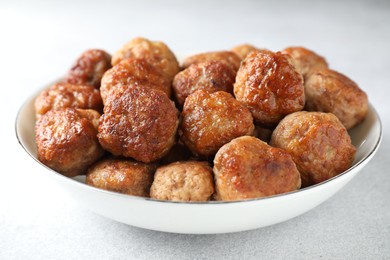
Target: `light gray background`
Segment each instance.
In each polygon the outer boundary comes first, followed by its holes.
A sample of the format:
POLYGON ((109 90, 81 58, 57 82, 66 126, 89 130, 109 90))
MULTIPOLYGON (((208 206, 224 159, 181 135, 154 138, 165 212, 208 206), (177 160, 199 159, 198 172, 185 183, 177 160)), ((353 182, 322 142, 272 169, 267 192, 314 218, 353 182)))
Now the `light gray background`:
POLYGON ((390 142, 388 133, 390 104, 390 1, 384 1, 293 1, 289 2, 243 1, 106 1, 29 1, 8 1, 0 0, 0 38, 1 130, 0 227, 0 259, 202 259, 213 258, 238 259, 390 259, 390 142), (346 187, 329 200, 308 213, 284 223, 252 231, 219 235, 184 235, 161 233, 128 226, 99 216, 82 208, 49 180, 36 173, 41 170, 18 145, 14 133, 14 120, 18 109, 24 100, 35 91, 65 73, 77 56, 86 49, 94 47, 113 52, 136 35, 164 41, 176 52, 228 49, 237 44, 245 42, 276 50, 292 45, 303 45, 327 57, 331 67, 351 77, 368 93, 370 101, 378 110, 384 125, 383 143, 376 156, 346 187))

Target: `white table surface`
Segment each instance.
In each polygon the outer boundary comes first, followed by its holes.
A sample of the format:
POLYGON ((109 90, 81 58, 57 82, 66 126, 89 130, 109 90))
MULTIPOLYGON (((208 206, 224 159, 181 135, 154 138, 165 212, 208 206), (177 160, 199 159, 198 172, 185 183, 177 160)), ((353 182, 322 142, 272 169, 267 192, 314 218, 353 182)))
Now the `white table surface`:
POLYGON ((390 122, 390 1, 327 1, 322 2, 308 1, 268 3, 261 1, 116 1, 27 1, 23 2, 2 0, 0 4, 0 69, 1 99, 0 158, 2 165, 0 183, 0 259, 205 259, 209 258, 242 259, 390 259, 390 143, 388 130, 390 122), (237 44, 246 42, 276 50, 292 45, 303 45, 327 57, 331 67, 349 76, 360 85, 380 114, 384 128, 383 142, 375 158, 343 189, 332 198, 310 212, 284 223, 252 231, 218 235, 180 235, 151 231, 125 225, 99 216, 81 207, 65 193, 39 174, 40 169, 18 145, 14 131, 14 122, 17 111, 25 99, 35 91, 65 73, 77 56, 86 49, 94 47, 113 52, 136 35, 164 41, 175 51, 228 49, 237 44))

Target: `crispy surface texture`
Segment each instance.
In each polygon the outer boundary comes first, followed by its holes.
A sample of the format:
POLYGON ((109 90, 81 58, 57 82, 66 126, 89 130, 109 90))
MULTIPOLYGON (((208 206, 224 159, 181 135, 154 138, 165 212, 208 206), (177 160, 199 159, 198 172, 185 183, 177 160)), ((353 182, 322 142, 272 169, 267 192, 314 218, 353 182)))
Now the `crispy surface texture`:
POLYGON ((163 157, 175 143, 175 137, 178 124, 178 119, 177 110, 172 102, 164 92, 147 87, 141 87, 134 85, 130 85, 120 93, 108 97, 104 110, 104 113, 100 119, 98 137, 101 144, 104 148, 113 154, 119 156, 131 157, 138 161, 148 163, 154 161, 163 157))
POLYGON ((264 142, 254 137, 248 136, 244 136, 235 139, 223 146, 215 156, 213 169, 216 188, 216 199, 230 201, 264 197, 296 190, 300 188, 301 182, 299 173, 294 162, 289 154, 282 149, 271 147, 264 142))
POLYGON ((244 135, 251 135, 254 129, 253 119, 248 109, 239 102, 234 99, 228 92, 221 91, 210 93, 203 90, 199 90, 187 97, 185 102, 182 114, 182 119, 180 127, 181 135, 181 139, 195 155, 211 156, 215 154, 221 146, 235 138, 244 135))
POLYGON ((110 158, 99 161, 89 168, 86 177, 86 182, 88 185, 107 190, 136 196, 149 197, 150 187, 153 181, 153 177, 156 167, 154 164, 147 164, 126 159, 120 158, 110 158))
POLYGON ((233 52, 243 60, 251 51, 262 50, 250 44, 240 44, 242 45, 238 45, 232 48, 231 51, 233 52))
POLYGON ((103 75, 107 70, 111 68, 111 55, 103 50, 95 49, 90 49, 81 54, 81 56, 77 59, 65 78, 66 83, 81 85, 86 85, 93 86, 97 88, 100 88, 101 79, 103 75))
POLYGON ((177 162, 164 166, 158 168, 155 174, 153 183, 150 190, 150 197, 156 199, 162 200, 183 201, 208 201, 214 192, 214 186, 212 174, 212 169, 207 162, 186 161, 184 162, 177 162))
POLYGON ((173 81, 173 88, 176 100, 177 100, 178 104, 182 106, 187 96, 191 94, 197 90, 204 90, 210 93, 218 91, 225 91, 229 93, 233 94, 233 85, 235 81, 236 73, 229 65, 224 62, 220 61, 210 61, 201 63, 193 64, 186 69, 182 71, 176 75, 173 81))
POLYGON ((319 70, 312 73, 305 82, 306 104, 306 110, 313 111, 330 112, 336 115, 345 127, 349 130, 364 120, 368 112, 368 98, 366 93, 360 89, 356 83, 344 75, 335 71, 327 69, 319 70))
POLYGON ((238 72, 234 86, 234 92, 236 99, 246 106, 251 112, 256 122, 261 125, 266 126, 274 126, 286 115, 303 109, 305 102, 305 96, 302 76, 297 72, 295 68, 290 62, 288 56, 279 52, 275 52, 265 51, 253 51, 244 59, 238 72))
POLYGON ((182 66, 187 69, 190 65, 209 61, 223 61, 225 62, 236 72, 240 66, 241 61, 240 57, 235 54, 234 52, 230 51, 217 51, 213 52, 208 52, 197 54, 187 57, 184 61, 182 66))
POLYGON ((104 152, 99 143, 96 136, 97 132, 96 126, 96 122, 99 118, 100 114, 93 110, 87 110, 68 108, 57 110, 52 110, 39 118, 36 123, 35 132, 35 139, 37 147, 37 154, 39 161, 51 168, 66 176, 71 177, 84 174, 88 167, 102 156, 104 152))
POLYGON ((49 88, 41 92, 35 101, 35 109, 37 118, 42 115, 46 113, 50 110, 56 110, 64 108, 72 108, 89 109, 93 109, 100 112, 103 110, 103 105, 99 90, 98 90, 91 86, 83 85, 78 85, 66 83, 58 83, 53 85, 49 88))
POLYGON ((286 116, 279 124, 274 131, 272 136, 271 145, 284 149, 290 153, 300 172, 303 186, 307 186, 321 182, 333 177, 346 170, 351 166, 354 159, 356 149, 351 143, 351 139, 347 131, 335 115, 330 113, 312 112, 301 111, 286 116))
POLYGON ((160 70, 166 76, 168 81, 171 82, 173 78, 179 71, 179 65, 177 60, 175 56, 165 43, 157 41, 151 41, 144 38, 138 37, 131 40, 131 41, 126 44, 113 55, 112 60, 112 64, 113 66, 117 64, 122 60, 128 58, 140 58, 145 59, 151 64, 160 70))
POLYGON ((171 95, 171 83, 162 73, 159 69, 154 66, 145 59, 139 58, 129 58, 123 60, 117 64, 105 73, 102 79, 100 91, 104 103, 112 91, 116 91, 120 86, 129 85, 146 86, 160 90, 167 94, 169 98, 171 95))

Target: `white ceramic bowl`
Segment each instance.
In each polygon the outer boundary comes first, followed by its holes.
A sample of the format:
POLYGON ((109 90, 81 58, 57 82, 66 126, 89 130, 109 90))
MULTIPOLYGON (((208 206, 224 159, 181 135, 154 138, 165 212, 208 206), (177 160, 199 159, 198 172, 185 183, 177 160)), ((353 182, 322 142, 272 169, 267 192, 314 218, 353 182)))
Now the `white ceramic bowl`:
POLYGON ((350 131, 353 143, 357 148, 356 158, 351 168, 335 177, 319 184, 296 191, 279 195, 263 198, 232 202, 215 202, 193 203, 161 201, 121 194, 103 190, 86 185, 83 177, 68 178, 48 168, 37 160, 34 132, 35 117, 34 112, 34 100, 37 95, 33 95, 21 107, 16 120, 16 134, 20 144, 31 157, 41 166, 42 171, 35 174, 42 174, 56 182, 71 196, 82 205, 99 214, 108 218, 131 225, 143 228, 167 232, 201 234, 236 232, 258 228, 267 226, 288 220, 306 212, 323 202, 333 195, 354 177, 369 161, 374 155, 378 148, 382 138, 382 128, 380 120, 374 108, 370 105, 368 115, 364 122, 350 131))

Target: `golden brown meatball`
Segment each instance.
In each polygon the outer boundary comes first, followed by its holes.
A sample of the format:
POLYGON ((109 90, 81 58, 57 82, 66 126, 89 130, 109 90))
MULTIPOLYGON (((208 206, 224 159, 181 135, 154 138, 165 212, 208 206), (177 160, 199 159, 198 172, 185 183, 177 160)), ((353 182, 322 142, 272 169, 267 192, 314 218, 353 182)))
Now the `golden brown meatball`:
POLYGON ((111 55, 103 50, 96 49, 92 49, 86 51, 77 59, 75 63, 69 71, 64 81, 68 83, 79 85, 86 85, 93 86, 99 89, 102 76, 107 70, 111 68, 111 55))
POLYGON ((243 45, 238 45, 232 48, 231 51, 235 53, 237 55, 243 60, 251 51, 262 50, 252 45, 248 44, 241 44, 243 45))
POLYGON ((99 111, 102 111, 103 107, 102 99, 98 90, 91 86, 81 85, 77 85, 65 83, 57 83, 52 86, 48 89, 42 91, 35 101, 35 109, 37 118, 50 110, 56 110, 69 107, 69 108, 92 109, 99 111))
POLYGON ((153 183, 150 190, 150 197, 156 199, 162 200, 185 201, 208 201, 214 192, 214 186, 212 174, 212 170, 206 162, 187 161, 185 162, 177 162, 164 166, 158 168, 155 174, 153 183))
POLYGON ((182 120, 180 125, 181 139, 193 153, 197 155, 210 156, 214 155, 220 147, 237 137, 245 135, 252 135, 254 128, 252 115, 247 108, 233 98, 228 92, 221 91, 210 93, 203 90, 199 90, 187 97, 185 102, 182 114, 182 120))
POLYGON ((191 65, 186 69, 177 74, 174 79, 173 84, 173 88, 176 99, 179 105, 182 106, 187 96, 200 89, 204 90, 210 93, 218 91, 225 91, 229 93, 233 94, 233 85, 235 80, 236 72, 228 65, 224 62, 218 61, 211 61, 191 65))
POLYGON ((108 151, 115 155, 120 155, 133 158, 146 163, 157 160, 163 157, 175 143, 175 137, 178 124, 178 118, 177 111, 173 103, 164 92, 147 87, 141 87, 134 85, 130 85, 121 93, 117 93, 108 97, 104 109, 104 113, 100 119, 98 137, 101 144, 108 151))
POLYGON ((218 51, 214 52, 209 52, 197 54, 186 58, 183 63, 183 67, 187 69, 190 65, 210 61, 223 61, 225 62, 236 72, 240 66, 241 60, 234 52, 230 51, 218 51))
POLYGON ((313 111, 330 112, 336 115, 344 126, 348 129, 350 129, 364 120, 368 112, 368 98, 365 92, 360 89, 356 83, 344 75, 335 71, 327 69, 319 70, 312 73, 305 82, 306 106, 306 110, 313 111))
POLYGON ((167 80, 171 82, 173 78, 179 71, 179 65, 177 60, 173 52, 169 49, 167 45, 162 42, 155 41, 151 41, 147 39, 138 37, 133 39, 125 45, 113 55, 112 60, 112 64, 113 66, 117 64, 122 60, 128 58, 140 58, 145 59, 154 66, 163 72, 163 73, 167 78, 167 80))
POLYGON ((156 68, 145 59, 130 58, 123 60, 105 73, 103 77, 100 90, 102 98, 104 103, 108 96, 112 91, 116 90, 118 86, 129 85, 135 85, 144 86, 146 85, 153 88, 161 90, 166 93, 170 98, 171 94, 171 84, 161 72, 160 70, 156 68))
POLYGON ((86 182, 88 185, 107 190, 136 196, 149 197, 150 187, 153 181, 153 176, 156 169, 156 165, 132 161, 127 159, 111 158, 109 159, 101 160, 89 168, 86 177, 86 182))
POLYGON ((257 123, 264 126, 274 126, 286 115, 303 109, 305 102, 305 96, 302 76, 298 73, 293 65, 289 61, 289 57, 279 52, 263 51, 255 51, 248 54, 242 63, 240 68, 237 74, 236 81, 234 85, 234 92, 236 99, 248 107, 257 123))
POLYGON ((99 143, 96 136, 97 135, 96 122, 99 118, 100 114, 93 110, 87 110, 68 108, 57 110, 52 110, 40 117, 36 123, 35 132, 35 139, 37 147, 37 153, 39 161, 51 168, 66 176, 71 177, 78 175, 84 174, 88 167, 102 156, 104 152, 99 143))
POLYGON ((315 70, 328 68, 328 65, 324 57, 321 56, 312 51, 307 49, 303 47, 291 47, 284 49, 282 52, 287 54, 291 56, 293 64, 294 64, 296 68, 302 75, 305 80, 310 73, 315 70))
POLYGON ((333 177, 346 170, 350 167, 353 161, 356 148, 351 144, 351 140, 345 128, 337 118, 336 116, 330 113, 312 112, 301 111, 289 115, 284 118, 274 130, 271 141, 271 145, 284 149, 290 153, 298 168, 301 174, 302 182, 302 186, 307 186, 321 182, 333 177))
POLYGON ((294 162, 289 154, 284 150, 272 147, 257 138, 249 136, 244 136, 235 139, 223 146, 217 153, 214 160, 214 175, 217 200, 237 200, 264 197, 296 190, 300 188, 301 182, 299 173, 294 162))

